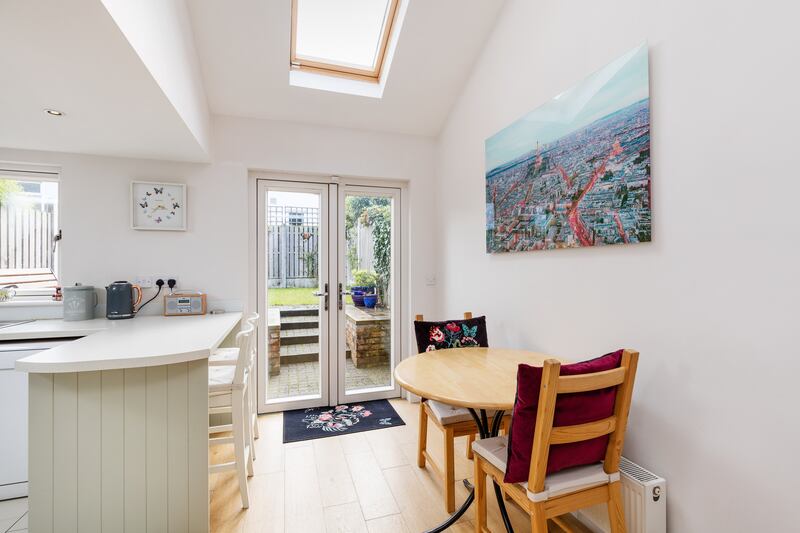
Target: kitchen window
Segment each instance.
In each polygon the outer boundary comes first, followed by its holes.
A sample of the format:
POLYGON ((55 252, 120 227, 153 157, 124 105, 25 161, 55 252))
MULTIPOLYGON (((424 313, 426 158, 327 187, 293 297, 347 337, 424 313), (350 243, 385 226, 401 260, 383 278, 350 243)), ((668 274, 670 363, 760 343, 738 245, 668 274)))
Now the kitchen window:
POLYGON ((0 169, 0 286, 17 285, 18 296, 50 295, 58 282, 58 243, 61 234, 58 228, 58 174, 53 172, 28 172, 0 169))

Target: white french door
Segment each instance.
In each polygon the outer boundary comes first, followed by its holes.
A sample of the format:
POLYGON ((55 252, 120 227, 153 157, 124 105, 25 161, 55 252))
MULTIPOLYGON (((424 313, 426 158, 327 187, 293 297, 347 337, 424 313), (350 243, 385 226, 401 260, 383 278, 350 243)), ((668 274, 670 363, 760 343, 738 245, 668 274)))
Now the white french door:
POLYGON ((259 413, 330 405, 399 396, 399 388, 394 380, 393 369, 401 354, 398 328, 400 313, 400 189, 393 188, 301 181, 261 180, 257 181, 258 201, 257 217, 258 309, 262 321, 259 329, 258 372, 259 413))

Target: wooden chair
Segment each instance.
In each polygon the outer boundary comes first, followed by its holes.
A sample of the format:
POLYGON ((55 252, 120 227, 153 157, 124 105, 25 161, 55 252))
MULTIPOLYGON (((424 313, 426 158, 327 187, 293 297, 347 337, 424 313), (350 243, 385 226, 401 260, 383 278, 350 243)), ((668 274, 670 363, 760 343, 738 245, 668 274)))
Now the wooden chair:
MULTIPOLYGON (((426 462, 430 463, 433 469, 442 480, 444 485, 444 500, 446 511, 451 514, 455 509, 455 473, 454 446, 455 438, 466 436, 468 440, 466 453, 468 460, 473 458, 472 445, 478 432, 478 427, 467 409, 452 406, 438 401, 421 398, 419 416, 418 455, 417 461, 420 468, 426 468, 426 462), (442 468, 427 451, 427 422, 429 418, 442 431, 444 455, 444 464, 442 468)), ((464 312, 464 320, 473 318, 472 312, 464 312)), ((423 314, 415 317, 417 321, 424 321, 423 314)), ((507 416, 503 424, 504 429, 511 416, 507 416)), ((490 425, 494 417, 489 416, 490 425)))
POLYGON ((607 504, 612 533, 625 533, 626 527, 619 477, 619 468, 638 359, 638 351, 624 350, 620 368, 588 374, 560 377, 560 363, 550 358, 544 363, 529 475, 527 483, 507 484, 503 482, 508 452, 505 436, 477 441, 474 446, 475 490, 476 505, 475 531, 480 533, 488 532, 486 513, 487 498, 486 481, 487 474, 500 485, 503 491, 531 516, 532 533, 547 533, 547 520, 586 507, 602 503, 607 504), (604 419, 578 425, 553 427, 557 395, 603 389, 617 386, 616 398, 613 415, 604 419), (594 465, 580 466, 546 475, 550 446, 589 440, 604 435, 610 435, 604 461, 594 465))

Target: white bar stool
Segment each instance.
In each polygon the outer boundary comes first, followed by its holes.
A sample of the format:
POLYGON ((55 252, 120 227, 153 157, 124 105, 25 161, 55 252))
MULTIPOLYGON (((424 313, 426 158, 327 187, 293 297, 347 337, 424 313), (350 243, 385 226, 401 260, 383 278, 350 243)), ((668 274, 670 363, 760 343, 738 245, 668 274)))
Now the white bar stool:
POLYGON ((243 508, 249 508, 249 496, 247 484, 247 478, 253 475, 253 443, 250 387, 253 364, 253 342, 255 327, 248 322, 236 336, 239 357, 235 365, 209 366, 209 415, 231 413, 232 423, 209 427, 209 445, 234 444, 234 462, 209 465, 209 474, 232 470, 237 472, 243 508), (233 436, 215 437, 210 435, 231 431, 233 436))
MULTIPOLYGON (((215 350, 209 358, 209 366, 224 366, 235 365, 238 359, 239 351, 239 347, 226 347, 215 350)), ((260 437, 258 425, 258 407, 256 395, 257 383, 255 372, 255 366, 252 367, 250 374, 251 381, 249 385, 251 406, 252 428, 254 439, 258 439, 260 437)), ((243 329, 248 324, 252 324, 255 329, 253 334, 254 338, 253 346, 254 354, 254 362, 257 355, 256 343, 258 339, 258 327, 260 315, 254 312, 249 315, 242 324, 243 329)), ((253 458, 255 461, 255 451, 253 451, 253 458)))

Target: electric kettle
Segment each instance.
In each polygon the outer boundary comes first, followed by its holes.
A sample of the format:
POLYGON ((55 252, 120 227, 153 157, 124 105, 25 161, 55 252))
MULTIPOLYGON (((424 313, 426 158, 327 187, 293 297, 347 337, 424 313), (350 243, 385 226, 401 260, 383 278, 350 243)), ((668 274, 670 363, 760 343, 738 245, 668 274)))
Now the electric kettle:
POLYGON ((133 318, 135 315, 135 308, 141 302, 142 296, 142 290, 140 286, 124 281, 115 281, 106 287, 106 317, 112 320, 133 318), (136 294, 134 298, 134 291, 136 294))

